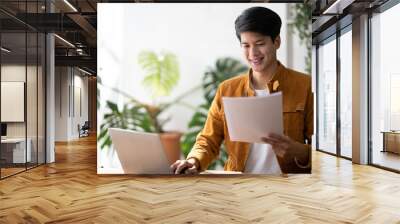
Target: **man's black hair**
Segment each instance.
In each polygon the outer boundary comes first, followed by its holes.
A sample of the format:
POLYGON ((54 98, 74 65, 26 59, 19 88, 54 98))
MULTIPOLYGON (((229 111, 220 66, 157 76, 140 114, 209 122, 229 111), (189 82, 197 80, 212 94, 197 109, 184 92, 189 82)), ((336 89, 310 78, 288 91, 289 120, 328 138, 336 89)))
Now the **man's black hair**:
POLYGON ((244 32, 255 32, 266 36, 270 36, 273 42, 280 33, 280 30, 282 22, 278 14, 271 10, 267 8, 263 7, 251 7, 242 12, 242 13, 235 21, 235 26, 236 34, 240 42, 240 34, 244 32))

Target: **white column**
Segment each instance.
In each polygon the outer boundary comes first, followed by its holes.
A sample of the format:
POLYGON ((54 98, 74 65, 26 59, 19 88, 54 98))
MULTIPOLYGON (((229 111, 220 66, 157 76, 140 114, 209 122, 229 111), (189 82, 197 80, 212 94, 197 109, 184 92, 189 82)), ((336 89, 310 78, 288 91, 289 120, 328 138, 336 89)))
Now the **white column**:
POLYGON ((368 76, 368 63, 367 59, 368 53, 368 42, 367 38, 368 32, 368 19, 367 15, 363 15, 353 20, 352 29, 352 60, 353 64, 352 69, 353 74, 352 83, 352 93, 353 97, 352 102, 352 159, 354 163, 361 164, 368 164, 368 76))
POLYGON ((55 68, 55 55, 54 50, 55 46, 54 41, 54 34, 46 34, 46 59, 47 63, 46 72, 46 86, 47 84, 46 101, 47 105, 46 110, 46 116, 47 114, 46 121, 46 141, 47 145, 46 152, 46 163, 51 163, 55 161, 55 147, 54 143, 55 127, 55 68))
MULTIPOLYGON (((55 146, 54 142, 55 130, 55 45, 54 34, 50 33, 46 35, 46 95, 46 159, 45 163, 50 163, 55 162, 55 146)), ((50 1, 46 1, 46 12, 54 12, 54 6, 50 1)))

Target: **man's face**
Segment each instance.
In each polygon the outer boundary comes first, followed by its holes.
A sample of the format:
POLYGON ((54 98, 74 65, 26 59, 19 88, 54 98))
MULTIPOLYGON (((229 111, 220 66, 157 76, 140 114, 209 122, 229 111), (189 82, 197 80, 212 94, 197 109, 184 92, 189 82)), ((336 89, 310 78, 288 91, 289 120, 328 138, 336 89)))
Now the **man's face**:
POLYGON ((241 40, 241 46, 243 50, 244 56, 251 67, 255 72, 262 72, 266 70, 276 59, 276 51, 280 46, 280 36, 276 37, 275 41, 272 41, 272 38, 269 36, 265 36, 261 34, 253 32, 244 32, 240 34, 241 40))

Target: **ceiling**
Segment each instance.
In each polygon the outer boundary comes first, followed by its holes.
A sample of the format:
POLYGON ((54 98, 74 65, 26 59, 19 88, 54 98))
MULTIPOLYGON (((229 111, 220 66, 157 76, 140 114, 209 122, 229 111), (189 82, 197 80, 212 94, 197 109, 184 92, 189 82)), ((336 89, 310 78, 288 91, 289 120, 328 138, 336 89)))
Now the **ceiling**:
POLYGON ((336 33, 336 32, 351 24, 354 17, 358 17, 359 15, 371 12, 388 2, 388 0, 310 0, 306 2, 311 5, 312 13, 312 34, 313 44, 316 44, 329 37, 336 33))
POLYGON ((37 43, 37 35, 46 32, 52 32, 56 34, 55 41, 55 60, 56 66, 78 66, 89 71, 93 74, 96 74, 96 68, 97 46, 96 41, 97 29, 97 2, 103 1, 89 0, 47 0, 47 8, 45 0, 0 0, 0 19, 2 34, 1 36, 2 46, 13 50, 7 54, 2 53, 2 60, 15 62, 22 59, 27 55, 28 63, 30 58, 36 57, 36 51, 44 50, 44 43, 37 43), (26 31, 28 35, 24 35, 26 31))

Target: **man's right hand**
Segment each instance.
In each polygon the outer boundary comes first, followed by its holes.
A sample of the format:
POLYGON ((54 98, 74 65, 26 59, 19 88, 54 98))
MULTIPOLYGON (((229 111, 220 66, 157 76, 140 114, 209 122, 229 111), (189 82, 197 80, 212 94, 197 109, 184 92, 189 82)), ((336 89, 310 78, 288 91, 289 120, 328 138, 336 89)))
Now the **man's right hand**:
POLYGON ((173 164, 170 167, 171 171, 175 174, 198 174, 199 172, 199 163, 197 159, 193 158, 189 158, 188 160, 178 160, 173 164))

